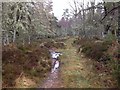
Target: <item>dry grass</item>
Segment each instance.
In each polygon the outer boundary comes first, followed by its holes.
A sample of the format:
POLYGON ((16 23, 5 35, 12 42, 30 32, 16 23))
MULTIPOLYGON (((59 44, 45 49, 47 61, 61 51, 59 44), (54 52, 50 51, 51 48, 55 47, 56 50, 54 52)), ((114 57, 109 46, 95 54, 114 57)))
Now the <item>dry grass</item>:
POLYGON ((66 89, 67 88, 101 88, 112 87, 112 84, 110 87, 107 83, 106 85, 106 80, 107 82, 111 83, 111 78, 111 76, 107 76, 103 74, 94 72, 93 65, 94 63, 95 62, 87 58, 83 57, 83 55, 81 54, 77 54, 77 52, 76 48, 71 45, 71 44, 74 40, 74 38, 70 39, 65 42, 67 44, 67 48, 63 50, 63 49, 58 50, 62 52, 63 52, 63 56, 61 57, 61 61, 63 64, 61 66, 61 77, 63 81, 63 83, 66 89), (110 81, 107 81, 109 79, 110 81))
MULTIPOLYGON (((43 47, 21 47, 19 48, 16 46, 11 45, 11 46, 4 47, 2 53, 2 59, 3 61, 2 70, 3 68, 2 77, 3 75, 2 82, 3 80, 2 85, 4 87, 15 87, 16 82, 15 81, 19 78, 20 80, 24 79, 28 80, 26 82, 30 80, 31 79, 25 79, 29 77, 28 76, 34 77, 40 77, 43 78, 45 74, 49 71, 50 71, 51 65, 49 50, 47 48, 43 47), (22 78, 24 76, 20 74, 23 72, 27 74, 27 76, 28 77, 22 78)), ((39 78, 39 82, 40 82, 40 78, 39 78)), ((21 82, 23 81, 18 81, 21 82)), ((18 82, 17 85, 18 87, 18 82)), ((32 82, 31 80, 30 82, 32 82)), ((37 82, 37 79, 36 80, 37 82)))
POLYGON ((17 79, 16 79, 15 83, 16 81, 16 86, 15 84, 16 88, 22 88, 20 87, 25 88, 30 88, 37 87, 37 83, 32 79, 24 75, 23 76, 17 79))
POLYGON ((86 69, 83 64, 85 62, 81 60, 80 59, 78 55, 77 56, 76 50, 73 46, 72 48, 71 41, 72 43, 73 39, 69 39, 66 43, 67 43, 67 49, 61 51, 63 52, 64 52, 64 53, 61 59, 61 62, 64 63, 61 68, 62 69, 61 72, 61 77, 63 80, 63 84, 64 82, 65 87, 70 88, 68 87, 73 88, 82 88, 91 87, 90 83, 86 78, 87 74, 88 76, 88 71, 86 69))

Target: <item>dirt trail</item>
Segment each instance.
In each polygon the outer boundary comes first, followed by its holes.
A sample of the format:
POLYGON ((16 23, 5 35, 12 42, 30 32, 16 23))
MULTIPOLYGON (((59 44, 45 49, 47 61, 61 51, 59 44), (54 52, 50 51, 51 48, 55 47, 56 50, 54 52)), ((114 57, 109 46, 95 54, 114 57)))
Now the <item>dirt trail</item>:
POLYGON ((43 82, 42 86, 39 87, 41 88, 62 88, 63 86, 59 76, 60 76, 59 73, 60 73, 58 69, 54 72, 52 73, 47 74, 49 75, 48 76, 44 82, 43 82))
POLYGON ((82 60, 80 61, 78 60, 82 58, 79 58, 76 52, 76 48, 71 45, 72 41, 73 43, 74 38, 72 39, 73 38, 69 39, 65 42, 67 44, 67 48, 65 49, 59 49, 58 51, 62 52, 63 54, 62 59, 61 57, 61 62, 65 64, 61 65, 60 70, 61 68, 61 72, 60 73, 58 69, 57 71, 53 73, 49 73, 48 77, 46 79, 43 83, 41 87, 42 88, 54 88, 69 87, 74 87, 74 85, 76 82, 73 84, 72 85, 73 81, 70 81, 70 83, 68 79, 67 82, 70 85, 68 86, 63 84, 67 84, 65 83, 66 77, 71 77, 71 74, 69 73, 73 73, 73 75, 77 76, 75 77, 70 78, 72 79, 76 79, 75 81, 77 81, 77 82, 76 86, 77 84, 81 86, 78 87, 88 87, 89 85, 87 80, 85 79, 89 72, 85 70, 88 70, 84 68, 87 68, 85 67, 84 66, 82 62, 85 62, 82 60), (79 70, 83 71, 79 73, 79 71, 78 72, 78 73, 75 72, 78 70, 79 70), (79 79, 77 80, 77 78, 80 78, 80 81, 79 79), (62 76, 64 77, 61 77, 62 76))

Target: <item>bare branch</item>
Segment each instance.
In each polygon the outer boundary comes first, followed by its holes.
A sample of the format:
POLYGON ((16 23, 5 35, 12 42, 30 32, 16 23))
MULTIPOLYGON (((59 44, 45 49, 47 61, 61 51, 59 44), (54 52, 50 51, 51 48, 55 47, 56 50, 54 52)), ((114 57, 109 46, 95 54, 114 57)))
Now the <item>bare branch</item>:
POLYGON ((120 7, 120 6, 118 6, 113 8, 108 12, 106 12, 104 17, 102 18, 100 22, 102 22, 106 17, 107 16, 112 12, 120 7))

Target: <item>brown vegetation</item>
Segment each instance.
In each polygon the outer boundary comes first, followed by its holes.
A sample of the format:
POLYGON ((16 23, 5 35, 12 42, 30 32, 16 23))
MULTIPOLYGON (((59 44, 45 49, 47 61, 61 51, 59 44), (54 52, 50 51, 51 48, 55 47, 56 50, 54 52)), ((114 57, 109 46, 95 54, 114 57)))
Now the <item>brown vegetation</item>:
POLYGON ((120 55, 116 52, 118 52, 118 46, 116 42, 111 40, 112 41, 100 41, 92 39, 91 40, 89 39, 81 39, 77 38, 73 43, 74 46, 77 46, 78 50, 76 51, 79 53, 84 53, 85 56, 92 59, 90 60, 93 60, 94 64, 94 68, 95 72, 100 73, 105 73, 107 75, 113 75, 113 78, 117 78, 115 79, 118 80, 119 83, 119 77, 120 75, 119 70, 120 70, 118 62, 120 59, 120 58, 116 56, 120 55))
POLYGON ((3 87, 7 87, 11 86, 11 87, 15 85, 15 81, 19 76, 22 72, 24 72, 30 75, 33 74, 33 76, 38 76, 42 75, 42 72, 45 72, 50 69, 50 55, 48 49, 44 47, 35 48, 35 46, 33 50, 33 47, 23 47, 25 46, 18 47, 14 45, 11 45, 3 47, 3 52, 2 50, 3 57, 2 55, 3 65, 3 87), (35 68, 35 70, 32 69, 35 68), (47 69, 44 69, 45 68, 47 69))
POLYGON ((3 87, 14 87, 16 83, 15 84, 16 79, 18 79, 23 72, 28 75, 32 77, 43 77, 45 73, 46 74, 49 70, 50 72, 51 66, 50 54, 49 49, 53 47, 58 48, 65 48, 65 47, 64 43, 60 42, 60 43, 53 41, 48 41, 46 42, 42 45, 33 44, 31 45, 24 45, 26 46, 20 45, 16 45, 12 44, 5 46, 3 46, 2 54, 3 66, 2 64, 3 70, 3 74, 2 72, 3 78, 3 87))

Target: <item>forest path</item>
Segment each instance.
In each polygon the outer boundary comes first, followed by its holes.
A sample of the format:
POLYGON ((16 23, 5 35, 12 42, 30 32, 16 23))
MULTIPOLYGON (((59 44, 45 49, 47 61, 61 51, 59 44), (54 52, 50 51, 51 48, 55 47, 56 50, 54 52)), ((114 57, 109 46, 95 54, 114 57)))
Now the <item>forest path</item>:
POLYGON ((49 73, 47 78, 46 79, 43 83, 41 87, 39 88, 60 88, 64 87, 62 84, 60 77, 59 79, 60 74, 59 76, 59 70, 57 70, 53 73, 49 73))
POLYGON ((77 51, 75 46, 74 48, 72 45, 72 43, 75 39, 76 38, 71 38, 66 41, 65 42, 67 46, 67 48, 65 49, 58 49, 58 51, 62 52, 61 63, 60 70, 59 70, 54 73, 50 73, 45 81, 41 87, 44 88, 62 88, 60 87, 69 88, 83 88, 96 87, 96 88, 100 87, 97 83, 98 82, 93 80, 97 77, 96 76, 95 74, 91 72, 92 68, 92 65, 90 61, 89 63, 89 59, 85 58, 82 54, 78 55, 76 51, 77 51), (96 83, 92 83, 94 82, 96 82, 96 83), (86 62, 87 60, 87 64, 86 62), (92 77, 93 79, 91 79, 92 77), (90 81, 92 80, 92 82, 90 81))

